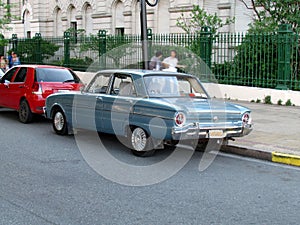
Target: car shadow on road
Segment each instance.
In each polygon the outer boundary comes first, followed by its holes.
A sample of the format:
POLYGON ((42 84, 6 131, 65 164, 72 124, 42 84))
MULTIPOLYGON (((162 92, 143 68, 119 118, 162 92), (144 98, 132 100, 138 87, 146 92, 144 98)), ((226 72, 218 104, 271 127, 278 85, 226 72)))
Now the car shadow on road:
MULTIPOLYGON (((13 121, 19 122, 18 112, 14 110, 5 108, 0 108, 0 122, 1 120, 2 119, 9 120, 13 122, 15 122, 13 121)), ((39 115, 35 114, 31 123, 48 123, 51 121, 47 119, 42 115, 39 115)))

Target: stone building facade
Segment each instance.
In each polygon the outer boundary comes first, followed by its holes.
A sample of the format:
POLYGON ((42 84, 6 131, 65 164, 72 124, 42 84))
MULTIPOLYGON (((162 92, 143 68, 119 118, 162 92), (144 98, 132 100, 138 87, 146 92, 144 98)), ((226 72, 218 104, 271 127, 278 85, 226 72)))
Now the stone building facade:
MULTIPOLYGON (((78 29, 84 29, 87 34, 96 33, 101 29, 107 30, 111 34, 121 33, 128 34, 138 34, 140 31, 140 4, 138 0, 42 0, 7 0, 14 5, 11 12, 19 18, 12 21, 11 25, 12 29, 4 34, 8 38, 14 33, 21 37, 31 37, 38 32, 43 36, 52 37, 62 36, 64 31, 71 27, 78 29)), ((157 7, 147 9, 148 27, 153 29, 153 33, 178 33, 183 31, 176 26, 176 21, 183 11, 187 16, 192 8, 192 4, 198 4, 210 13, 217 13, 221 18, 236 17, 236 22, 229 26, 222 28, 221 32, 243 32, 247 30, 247 25, 253 20, 253 14, 251 10, 248 10, 243 2, 251 0, 240 1, 242 0, 160 0, 157 7)))

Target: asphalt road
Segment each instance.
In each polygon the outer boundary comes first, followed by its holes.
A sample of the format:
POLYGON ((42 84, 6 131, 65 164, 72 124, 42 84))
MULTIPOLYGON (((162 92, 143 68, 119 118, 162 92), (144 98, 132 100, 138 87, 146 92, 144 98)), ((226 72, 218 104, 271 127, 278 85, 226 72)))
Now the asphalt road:
MULTIPOLYGON (((299 224, 300 216, 299 212, 300 198, 300 170, 297 168, 223 154, 219 154, 209 168, 202 172, 198 171, 199 161, 204 153, 196 152, 186 166, 170 179, 154 185, 138 187, 126 186, 107 180, 94 171, 83 158, 76 144, 74 136, 58 136, 53 133, 50 122, 40 118, 32 124, 25 125, 18 122, 16 113, 0 108, 0 132, 1 136, 0 151, 0 225, 19 224, 116 224, 120 225, 135 224, 227 224, 231 225, 236 224, 299 224)), ((169 155, 168 150, 162 151, 151 158, 137 158, 130 154, 113 136, 104 135, 104 144, 111 150, 111 154, 127 163, 147 165, 158 161, 169 155)))

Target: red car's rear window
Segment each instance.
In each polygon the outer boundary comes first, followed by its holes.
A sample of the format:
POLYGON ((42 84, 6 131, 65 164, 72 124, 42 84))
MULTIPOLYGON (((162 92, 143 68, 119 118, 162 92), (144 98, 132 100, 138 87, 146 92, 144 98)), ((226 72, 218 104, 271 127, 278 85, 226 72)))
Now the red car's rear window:
POLYGON ((80 81, 80 80, 75 73, 70 70, 66 69, 56 68, 36 68, 35 75, 35 81, 38 82, 72 82, 79 83, 80 81))

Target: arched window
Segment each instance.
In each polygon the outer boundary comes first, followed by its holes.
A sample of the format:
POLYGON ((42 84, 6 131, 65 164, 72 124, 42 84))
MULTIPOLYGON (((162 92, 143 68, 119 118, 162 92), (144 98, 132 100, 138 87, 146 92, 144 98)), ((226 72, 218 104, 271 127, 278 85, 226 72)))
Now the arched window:
POLYGON ((124 3, 120 1, 118 1, 115 6, 115 33, 119 35, 123 35, 125 31, 125 25, 124 11, 124 3))
POLYGON ((55 17, 54 24, 54 36, 63 36, 63 26, 61 18, 62 16, 62 12, 60 8, 56 8, 55 12, 54 13, 55 17))
POLYGON ((134 12, 132 17, 132 21, 133 33, 136 34, 140 34, 141 31, 140 26, 140 2, 137 0, 135 1, 133 1, 133 10, 134 12))
POLYGON ((157 7, 156 24, 157 29, 157 33, 169 33, 170 29, 170 12, 169 14, 170 1, 168 0, 160 0, 158 5, 157 7))
POLYGON ((92 13, 92 9, 91 5, 87 3, 87 4, 84 5, 83 10, 83 27, 85 30, 87 35, 91 34, 92 32, 93 34, 93 28, 92 13))
POLYGON ((30 12, 27 10, 25 10, 23 15, 24 31, 24 37, 29 38, 31 38, 31 33, 30 18, 30 12))
POLYGON ((76 7, 75 9, 74 5, 70 5, 68 8, 68 16, 69 28, 73 28, 75 32, 77 29, 76 13, 76 7))

